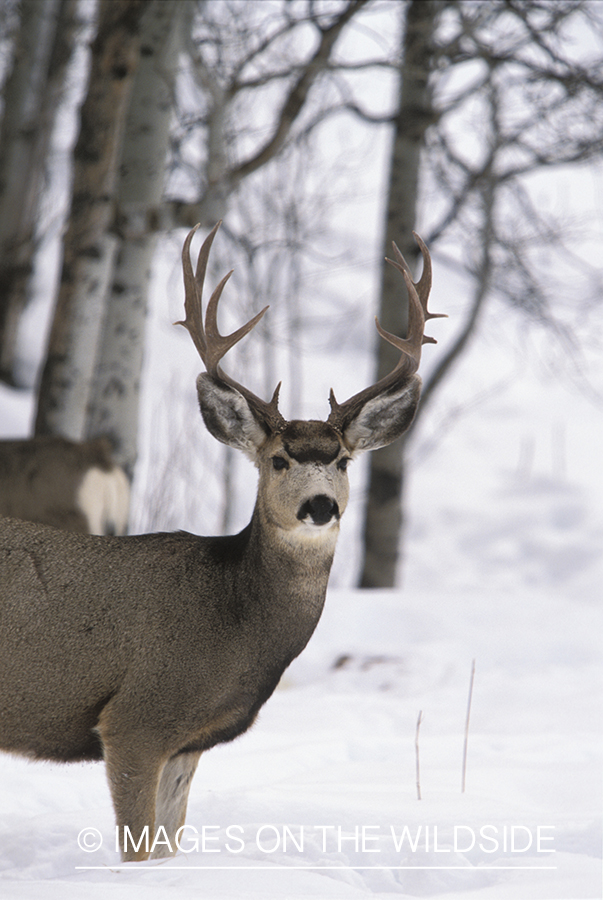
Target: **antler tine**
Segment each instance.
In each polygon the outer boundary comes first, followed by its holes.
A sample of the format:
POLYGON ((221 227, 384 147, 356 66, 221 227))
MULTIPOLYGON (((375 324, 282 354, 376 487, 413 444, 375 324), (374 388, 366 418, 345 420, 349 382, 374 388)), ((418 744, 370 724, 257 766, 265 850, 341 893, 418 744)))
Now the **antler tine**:
POLYGON ((218 223, 206 238, 199 254, 197 270, 197 278, 193 273, 190 257, 190 246, 193 238, 200 225, 196 225, 189 233, 184 242, 182 253, 182 262, 185 291, 185 319, 174 323, 184 326, 189 332, 197 350, 205 364, 207 350, 203 322, 201 296, 200 297, 210 247, 220 223, 218 223), (198 278, 201 271, 200 288, 198 284, 198 278), (203 254, 206 262, 201 266, 203 254))
POLYGON ((220 360, 229 350, 254 328, 267 311, 268 305, 257 314, 247 323, 229 335, 220 335, 217 324, 217 307, 224 287, 232 274, 232 269, 222 280, 212 294, 207 309, 205 319, 205 337, 208 355, 206 366, 209 373, 224 378, 218 364, 220 360))
POLYGON ((408 338, 401 338, 384 330, 376 317, 376 328, 381 337, 401 351, 400 359, 394 369, 386 376, 341 404, 337 402, 331 389, 330 398, 331 412, 327 421, 339 430, 343 430, 356 415, 366 401, 395 390, 413 375, 419 367, 422 344, 427 343, 436 343, 434 339, 424 335, 425 319, 440 317, 427 311, 427 302, 431 286, 431 261, 429 251, 419 236, 414 234, 423 256, 424 264, 422 276, 416 284, 412 280, 409 267, 396 244, 392 244, 397 261, 387 259, 403 276, 408 291, 409 309, 408 338))
MULTIPOLYGON (((431 313, 427 308, 427 303, 431 288, 432 282, 432 269, 431 258, 427 247, 420 236, 413 230, 413 235, 421 251, 423 259, 423 270, 419 282, 413 283, 416 289, 423 308, 424 316, 426 321, 435 318, 447 317, 447 314, 439 314, 431 313)), ((411 277, 411 271, 396 243, 392 242, 393 249, 396 260, 388 260, 393 266, 403 273, 405 272, 411 277)), ((424 343, 433 342, 432 338, 426 338, 424 343)))
MULTIPOLYGON (((411 374, 418 369, 422 344, 428 342, 436 342, 432 339, 424 336, 425 317, 423 305, 415 285, 407 271, 396 266, 400 271, 404 278, 408 293, 409 303, 407 338, 401 338, 386 331, 375 316, 376 328, 381 337, 401 351, 401 357, 393 371, 394 372, 402 368, 411 374)), ((392 263, 389 259, 385 261, 392 263)))
POLYGON ((269 404, 264 401, 222 371, 219 362, 230 349, 251 331, 267 311, 268 305, 244 325, 229 335, 220 334, 217 323, 217 312, 219 301, 225 286, 232 274, 232 270, 224 276, 211 295, 203 323, 202 293, 210 250, 215 236, 222 222, 220 220, 206 237, 199 252, 195 274, 193 274, 190 256, 190 244, 200 225, 195 226, 188 234, 183 245, 182 260, 185 289, 185 319, 174 324, 181 324, 188 330, 208 373, 212 378, 225 384, 241 393, 247 400, 260 420, 271 431, 281 430, 287 424, 278 410, 279 383, 269 404))

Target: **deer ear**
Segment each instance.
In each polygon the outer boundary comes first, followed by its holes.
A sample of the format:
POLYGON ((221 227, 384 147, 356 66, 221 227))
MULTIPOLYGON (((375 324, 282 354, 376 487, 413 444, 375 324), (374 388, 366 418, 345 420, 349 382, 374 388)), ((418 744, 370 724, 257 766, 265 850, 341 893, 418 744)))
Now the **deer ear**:
POLYGON ((266 432, 253 414, 245 397, 235 389, 215 381, 205 372, 197 377, 197 389, 201 413, 208 431, 219 441, 241 450, 255 462, 258 448, 266 441, 266 432))
POLYGON ((346 443, 353 455, 380 448, 391 443, 410 427, 419 403, 422 382, 418 375, 414 375, 404 386, 388 394, 383 394, 366 401, 358 413, 346 427, 343 434, 346 443))

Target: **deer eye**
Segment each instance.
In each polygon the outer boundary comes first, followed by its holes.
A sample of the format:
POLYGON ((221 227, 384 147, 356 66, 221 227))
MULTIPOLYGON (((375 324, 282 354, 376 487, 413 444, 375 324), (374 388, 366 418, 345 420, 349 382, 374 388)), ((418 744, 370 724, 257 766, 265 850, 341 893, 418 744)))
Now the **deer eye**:
POLYGON ((344 457, 337 462, 337 467, 340 471, 344 472, 347 470, 347 466, 350 461, 350 457, 344 457))
POLYGON ((273 468, 278 471, 285 470, 289 468, 289 464, 287 460, 282 457, 277 456, 272 457, 273 468))

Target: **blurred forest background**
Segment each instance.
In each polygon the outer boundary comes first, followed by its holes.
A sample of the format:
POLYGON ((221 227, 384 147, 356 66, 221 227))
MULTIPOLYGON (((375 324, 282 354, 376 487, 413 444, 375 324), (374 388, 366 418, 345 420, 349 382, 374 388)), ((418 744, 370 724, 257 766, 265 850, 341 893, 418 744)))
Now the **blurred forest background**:
MULTIPOLYGON (((386 330, 404 335, 406 303, 401 276, 383 262, 394 239, 409 262, 418 264, 414 229, 429 246, 434 264, 434 310, 450 316, 429 325, 439 344, 423 353, 424 394, 417 421, 406 438, 371 455, 364 470, 352 473, 360 554, 345 567, 361 586, 390 587, 401 577, 407 471, 463 415, 522 372, 497 358, 538 355, 550 379, 557 379, 597 417, 601 415, 600 367, 603 109, 603 7, 595 0, 73 0, 5 0, 0 7, 0 420, 3 438, 55 434, 79 441, 105 434, 132 484, 131 531, 185 528, 207 534, 243 527, 256 486, 246 462, 207 436, 195 407, 194 377, 201 365, 185 332, 170 325, 183 315, 179 254, 186 231, 200 221, 202 234, 223 218, 210 263, 212 287, 232 267, 236 268, 222 301, 223 330, 231 330, 269 302, 271 309, 251 338, 229 355, 227 370, 264 397, 283 379, 281 408, 286 417, 324 418, 330 385, 343 400, 395 365, 372 325, 375 313, 386 330), (491 371, 474 371, 472 393, 456 393, 455 378, 473 340, 492 322, 491 371), (448 405, 437 402, 445 385, 448 405)), ((562 424, 554 440, 553 475, 564 473, 564 437, 562 424)), ((534 449, 526 438, 514 466, 529 472, 534 449)))

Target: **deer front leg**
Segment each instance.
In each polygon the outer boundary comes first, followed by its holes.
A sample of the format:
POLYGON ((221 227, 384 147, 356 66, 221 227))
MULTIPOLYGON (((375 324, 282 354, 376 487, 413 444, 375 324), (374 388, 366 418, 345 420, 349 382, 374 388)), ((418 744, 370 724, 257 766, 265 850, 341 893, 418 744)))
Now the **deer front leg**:
POLYGON ((162 772, 169 754, 160 744, 158 736, 146 729, 132 727, 133 713, 115 701, 111 701, 101 712, 96 730, 101 738, 108 780, 115 812, 121 853, 123 861, 141 861, 149 858, 155 838, 155 814, 157 793, 162 772))
POLYGON ((155 813, 157 793, 164 761, 135 743, 124 737, 123 742, 105 744, 105 756, 107 775, 115 812, 118 831, 119 844, 123 861, 142 861, 149 858, 155 839, 155 813))
POLYGON ((177 755, 169 759, 163 768, 157 792, 155 812, 155 829, 158 839, 151 858, 161 858, 173 855, 178 848, 176 841, 177 831, 185 824, 187 805, 190 788, 200 757, 200 752, 191 752, 177 755), (163 828, 162 836, 163 842, 159 836, 159 828, 163 828))

